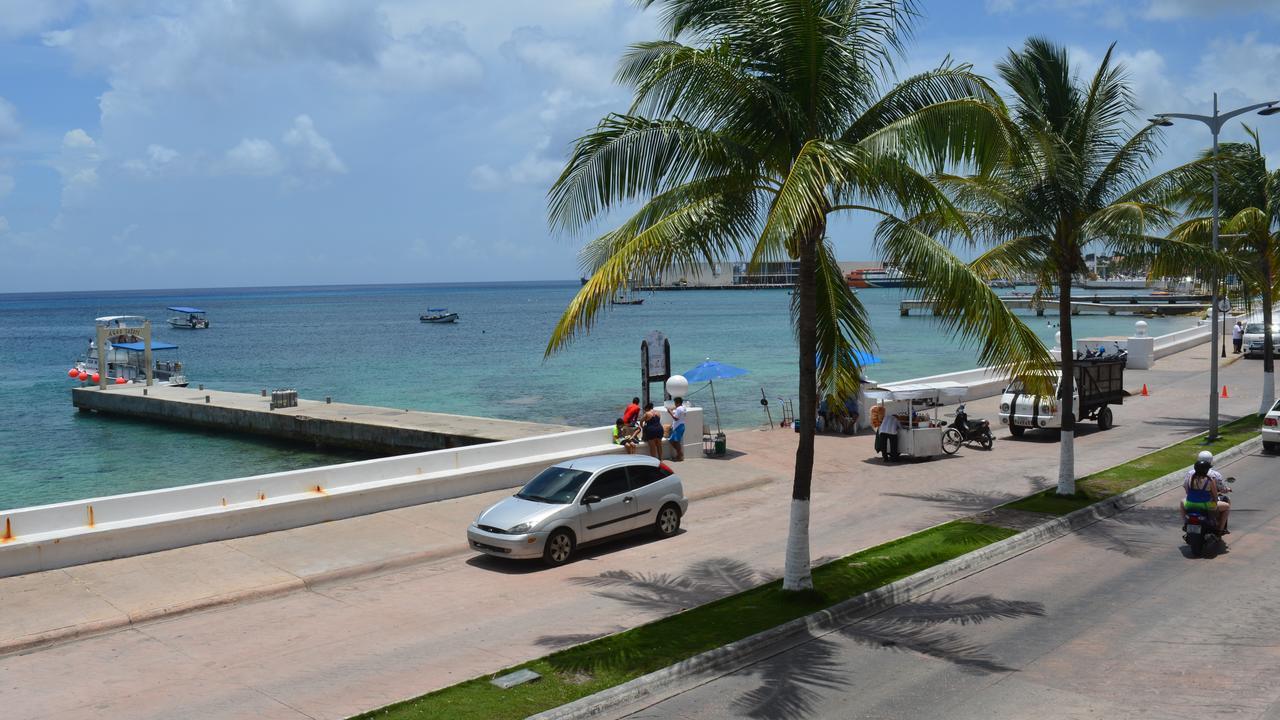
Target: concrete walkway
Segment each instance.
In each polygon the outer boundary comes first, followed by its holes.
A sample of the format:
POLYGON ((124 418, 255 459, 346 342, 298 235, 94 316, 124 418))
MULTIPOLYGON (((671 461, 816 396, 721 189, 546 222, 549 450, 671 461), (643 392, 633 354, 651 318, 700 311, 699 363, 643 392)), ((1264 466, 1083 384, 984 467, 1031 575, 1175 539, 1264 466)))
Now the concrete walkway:
MULTIPOLYGON (((729 459, 693 458, 678 467, 692 501, 682 535, 660 542, 642 538, 589 550, 578 561, 554 570, 476 556, 465 548, 464 529, 478 511, 504 493, 475 496, 275 533, 1 580, 0 646, 12 651, 0 659, 0 702, 13 717, 343 717, 496 670, 577 642, 654 619, 773 578, 781 568, 796 433, 778 430, 731 433, 729 459), (86 636, 52 646, 40 640, 78 632, 86 636), (692 577, 695 587, 671 580, 692 577)), ((812 538, 814 559, 839 556, 940 522, 978 512, 1054 482, 1058 450, 1054 438, 1030 433, 1016 442, 1001 433, 992 452, 968 449, 951 458, 886 466, 873 456, 870 437, 820 436, 815 470, 812 538)), ((1116 428, 1103 433, 1085 424, 1076 442, 1077 472, 1083 476, 1203 430, 1207 390, 1207 345, 1161 361, 1155 370, 1126 374, 1131 389, 1147 384, 1153 395, 1133 398, 1115 412, 1116 428)), ((1255 411, 1261 364, 1240 360, 1223 367, 1222 380, 1233 392, 1221 409, 1230 418, 1255 411)), ((969 404, 971 415, 994 417, 996 399, 969 404)))

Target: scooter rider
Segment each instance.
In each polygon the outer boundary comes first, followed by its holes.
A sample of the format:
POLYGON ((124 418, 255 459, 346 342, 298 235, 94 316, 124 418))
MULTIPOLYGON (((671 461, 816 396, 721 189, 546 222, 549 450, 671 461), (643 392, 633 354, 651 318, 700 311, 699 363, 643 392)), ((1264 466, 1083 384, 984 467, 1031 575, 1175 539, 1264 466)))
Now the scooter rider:
POLYGON ((1182 504, 1182 514, 1185 527, 1187 509, 1196 509, 1216 513, 1216 523, 1219 529, 1219 535, 1229 534, 1228 521, 1230 506, 1224 495, 1231 490, 1220 473, 1212 469, 1213 455, 1208 451, 1201 451, 1192 469, 1188 470, 1184 484, 1186 498, 1182 504))

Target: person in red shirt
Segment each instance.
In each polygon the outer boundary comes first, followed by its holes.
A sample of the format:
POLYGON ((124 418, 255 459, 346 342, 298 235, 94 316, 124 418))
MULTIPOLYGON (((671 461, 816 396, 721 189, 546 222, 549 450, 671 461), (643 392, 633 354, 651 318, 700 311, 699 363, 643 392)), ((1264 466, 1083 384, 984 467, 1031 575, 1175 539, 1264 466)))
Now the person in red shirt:
POLYGON ((636 426, 640 415, 641 409, 638 397, 633 397, 630 404, 626 407, 622 416, 623 423, 627 426, 636 426))

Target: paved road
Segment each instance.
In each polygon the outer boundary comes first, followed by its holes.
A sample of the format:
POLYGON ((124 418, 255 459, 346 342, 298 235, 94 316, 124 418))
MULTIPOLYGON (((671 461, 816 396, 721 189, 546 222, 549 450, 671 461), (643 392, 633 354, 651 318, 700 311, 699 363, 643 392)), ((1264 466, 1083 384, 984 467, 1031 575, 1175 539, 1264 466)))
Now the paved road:
POLYGON ((1188 558, 1177 527, 1178 490, 905 604, 629 715, 632 720, 727 718, 929 718, 988 720, 1004 718, 1180 718, 1195 717, 1280 718, 1280 553, 1280 458, 1252 455, 1225 469, 1237 478, 1229 551, 1211 559, 1188 558))
MULTIPOLYGON (((795 432, 733 432, 731 459, 692 458, 678 469, 695 495, 683 534, 661 542, 643 540, 603 547, 553 571, 478 557, 464 548, 463 527, 493 496, 476 496, 232 541, 0 580, 0 635, 14 637, 87 619, 141 613, 236 588, 263 586, 352 562, 373 562, 414 545, 438 548, 440 555, 399 569, 164 619, 0 659, 0 705, 7 718, 340 718, 512 665, 574 643, 637 625, 763 582, 781 572, 795 432)), ((819 437, 811 531, 813 558, 838 556, 1001 503, 1053 482, 1059 448, 1051 437, 1030 434, 1019 442, 1002 435, 992 452, 966 449, 951 459, 886 466, 873 456, 870 437, 819 437)), ((1155 370, 1126 375, 1131 388, 1147 382, 1153 395, 1126 401, 1109 432, 1084 427, 1076 444, 1077 471, 1084 475, 1202 430, 1208 347, 1161 360, 1155 370)), ((1233 362, 1222 373, 1232 392, 1222 412, 1237 415, 1255 410, 1259 363, 1233 362)), ((969 404, 972 415, 990 414, 998 400, 969 404)))

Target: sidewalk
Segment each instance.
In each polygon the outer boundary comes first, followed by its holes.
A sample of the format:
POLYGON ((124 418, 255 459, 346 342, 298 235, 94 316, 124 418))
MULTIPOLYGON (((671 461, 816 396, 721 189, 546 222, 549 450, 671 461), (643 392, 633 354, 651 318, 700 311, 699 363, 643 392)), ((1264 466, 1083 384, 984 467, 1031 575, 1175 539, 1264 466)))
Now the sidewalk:
MULTIPOLYGON (((554 570, 478 557, 465 548, 464 529, 478 511, 506 492, 468 497, 303 528, 1 580, 0 648, 34 647, 32 651, 0 657, 0 693, 16 716, 243 717, 342 717, 489 672, 569 644, 642 623, 766 580, 780 573, 796 433, 776 430, 731 432, 729 459, 693 457, 678 467, 692 501, 683 534, 665 541, 635 540, 588 550, 579 561, 554 570), (606 586, 618 574, 690 577, 696 589, 684 598, 637 598, 606 586), (52 647, 38 642, 76 629, 97 634, 52 647), (169 611, 215 608, 176 616, 169 611)), ((953 458, 886 466, 872 456, 871 437, 818 437, 811 532, 814 558, 842 555, 956 517, 971 514, 1055 483, 1058 449, 1054 438, 1030 433, 1017 442, 1000 432, 993 452, 965 449, 953 458)), ((1151 397, 1131 397, 1116 413, 1116 428, 1103 433, 1087 422, 1078 433, 1076 452, 1078 475, 1108 467, 1203 429, 1209 347, 1205 345, 1162 360, 1154 370, 1126 373, 1131 391, 1147 383, 1151 397)), ((1221 371, 1232 397, 1221 401, 1224 418, 1254 412, 1262 372, 1258 362, 1231 361, 1221 371)), ((998 398, 969 403, 971 417, 993 417, 998 398)))

